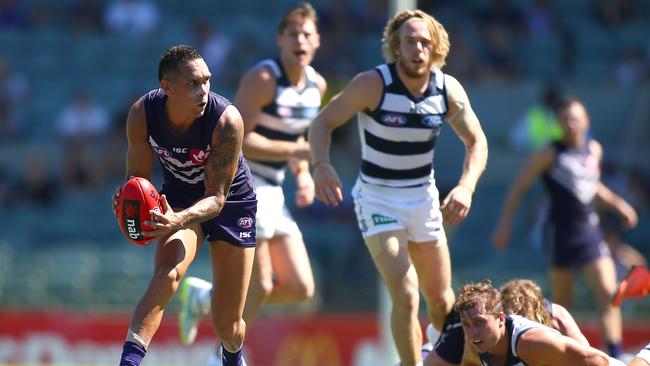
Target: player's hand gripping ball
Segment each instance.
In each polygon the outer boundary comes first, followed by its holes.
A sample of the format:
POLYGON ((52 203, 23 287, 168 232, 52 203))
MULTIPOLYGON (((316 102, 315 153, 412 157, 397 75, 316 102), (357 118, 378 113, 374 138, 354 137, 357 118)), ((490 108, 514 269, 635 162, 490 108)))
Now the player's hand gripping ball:
POLYGON ((153 228, 143 225, 144 221, 151 221, 151 217, 150 210, 156 210, 164 212, 161 202, 160 194, 152 184, 147 179, 139 177, 131 177, 121 188, 117 197, 117 201, 116 214, 119 225, 126 238, 135 244, 140 245, 147 245, 151 237, 146 237, 141 233, 152 229, 153 228))

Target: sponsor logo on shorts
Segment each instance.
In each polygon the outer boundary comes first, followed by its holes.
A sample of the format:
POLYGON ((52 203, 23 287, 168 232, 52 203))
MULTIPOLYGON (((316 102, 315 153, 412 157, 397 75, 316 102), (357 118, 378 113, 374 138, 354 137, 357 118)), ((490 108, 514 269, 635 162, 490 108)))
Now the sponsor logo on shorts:
POLYGON ((371 217, 374 225, 382 225, 394 223, 397 223, 397 220, 394 218, 385 216, 378 214, 372 214, 371 217))
POLYGON ((252 232, 248 231, 244 231, 246 232, 240 232, 239 235, 240 238, 251 238, 252 236, 252 232))
POLYGON ((237 224, 240 228, 244 229, 248 229, 252 227, 253 223, 253 219, 249 217, 242 217, 238 219, 237 224))
POLYGON ((388 126, 401 126, 406 124, 407 122, 407 118, 403 115, 396 113, 389 113, 381 115, 381 119, 382 123, 388 126))

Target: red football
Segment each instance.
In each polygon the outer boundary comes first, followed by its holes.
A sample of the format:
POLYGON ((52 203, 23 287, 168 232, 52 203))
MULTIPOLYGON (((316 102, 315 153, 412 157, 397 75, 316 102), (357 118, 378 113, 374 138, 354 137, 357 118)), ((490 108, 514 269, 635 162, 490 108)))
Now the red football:
POLYGON ((139 177, 132 177, 121 187, 117 205, 117 218, 119 226, 126 237, 135 244, 140 245, 145 245, 149 243, 150 238, 144 236, 141 231, 150 229, 150 227, 143 225, 144 221, 151 220, 150 210, 156 210, 163 211, 160 200, 160 195, 156 189, 147 179, 139 177))

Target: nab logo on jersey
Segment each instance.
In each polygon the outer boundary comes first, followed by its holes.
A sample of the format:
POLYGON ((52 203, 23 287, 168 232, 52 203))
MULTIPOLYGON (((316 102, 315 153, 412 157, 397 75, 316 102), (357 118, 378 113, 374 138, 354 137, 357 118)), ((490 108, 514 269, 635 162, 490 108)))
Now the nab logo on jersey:
POLYGON ((211 150, 209 146, 204 150, 198 149, 190 149, 190 153, 192 164, 203 164, 209 155, 211 150))
POLYGON ((401 126, 406 124, 407 122, 407 118, 403 115, 396 113, 389 113, 387 114, 382 114, 381 119, 382 123, 388 126, 401 126))

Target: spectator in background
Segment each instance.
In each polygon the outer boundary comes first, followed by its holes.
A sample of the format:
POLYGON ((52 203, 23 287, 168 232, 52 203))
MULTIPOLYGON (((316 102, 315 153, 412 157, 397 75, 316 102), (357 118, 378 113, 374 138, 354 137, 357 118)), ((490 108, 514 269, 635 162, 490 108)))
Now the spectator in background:
POLYGON ((7 59, 0 56, 0 141, 23 135, 26 132, 27 116, 26 100, 29 93, 27 81, 23 74, 15 70, 7 59))
POLYGON ((529 35, 533 37, 547 37, 556 33, 558 29, 558 21, 557 16, 549 4, 549 0, 535 0, 533 5, 527 8, 525 14, 524 13, 525 22, 529 35))
POLYGON ((156 3, 148 0, 113 0, 106 9, 104 20, 107 27, 111 32, 133 35, 137 35, 150 33, 157 28, 160 16, 160 11, 156 3))
POLYGON ((11 108, 11 104, 4 100, 0 99, 0 142, 8 141, 12 140, 22 132, 25 125, 24 121, 16 114, 15 110, 11 108))
POLYGON ((193 38, 194 38, 193 44, 199 52, 203 56, 206 63, 213 74, 212 77, 214 85, 220 85, 224 78, 229 75, 227 68, 228 65, 226 61, 232 48, 232 40, 230 36, 226 34, 214 29, 204 18, 195 22, 193 38))
POLYGON ((29 89, 27 80, 23 74, 15 69, 7 58, 0 55, 0 99, 5 99, 14 104, 20 104, 26 101, 29 93, 29 89))
POLYGON ((23 27, 29 24, 29 13, 26 8, 23 7, 21 1, 9 0, 0 0, 0 28, 16 28, 23 27))
POLYGON ((103 168, 96 163, 96 155, 101 144, 109 129, 110 117, 106 107, 94 100, 86 90, 79 90, 69 104, 64 107, 57 117, 57 132, 63 143, 63 152, 64 172, 63 181, 66 186, 74 188, 95 187, 100 183, 103 168))
POLYGON ((592 6, 596 19, 600 21, 604 26, 613 27, 632 21, 639 13, 639 9, 636 3, 636 0, 592 0, 592 6))
POLYGON ((55 204, 58 197, 59 185, 57 180, 52 173, 45 156, 37 152, 32 152, 27 156, 22 175, 15 184, 10 199, 13 204, 28 204, 41 207, 51 207, 55 204))
POLYGON ((633 87, 647 79, 648 73, 648 66, 643 58, 643 52, 638 49, 628 49, 623 55, 622 59, 617 62, 614 72, 614 79, 621 85, 628 87, 633 87))
POLYGON ((103 31, 102 22, 102 16, 104 11, 102 3, 97 0, 77 0, 71 4, 68 13, 70 18, 68 23, 72 30, 74 32, 78 34, 91 33, 97 33, 103 31))
POLYGON ((560 98, 561 94, 557 86, 553 83, 549 83, 543 88, 541 100, 531 105, 519 119, 510 134, 509 139, 512 146, 517 151, 534 152, 551 142, 562 139, 562 130, 557 121, 554 110, 560 98))
POLYGON ((485 66, 485 72, 488 78, 501 79, 511 79, 519 75, 519 68, 516 62, 514 43, 514 35, 523 34, 524 26, 523 17, 521 12, 507 0, 492 0, 484 7, 478 11, 476 18, 479 25, 480 34, 483 38, 482 46, 483 62, 485 66))

